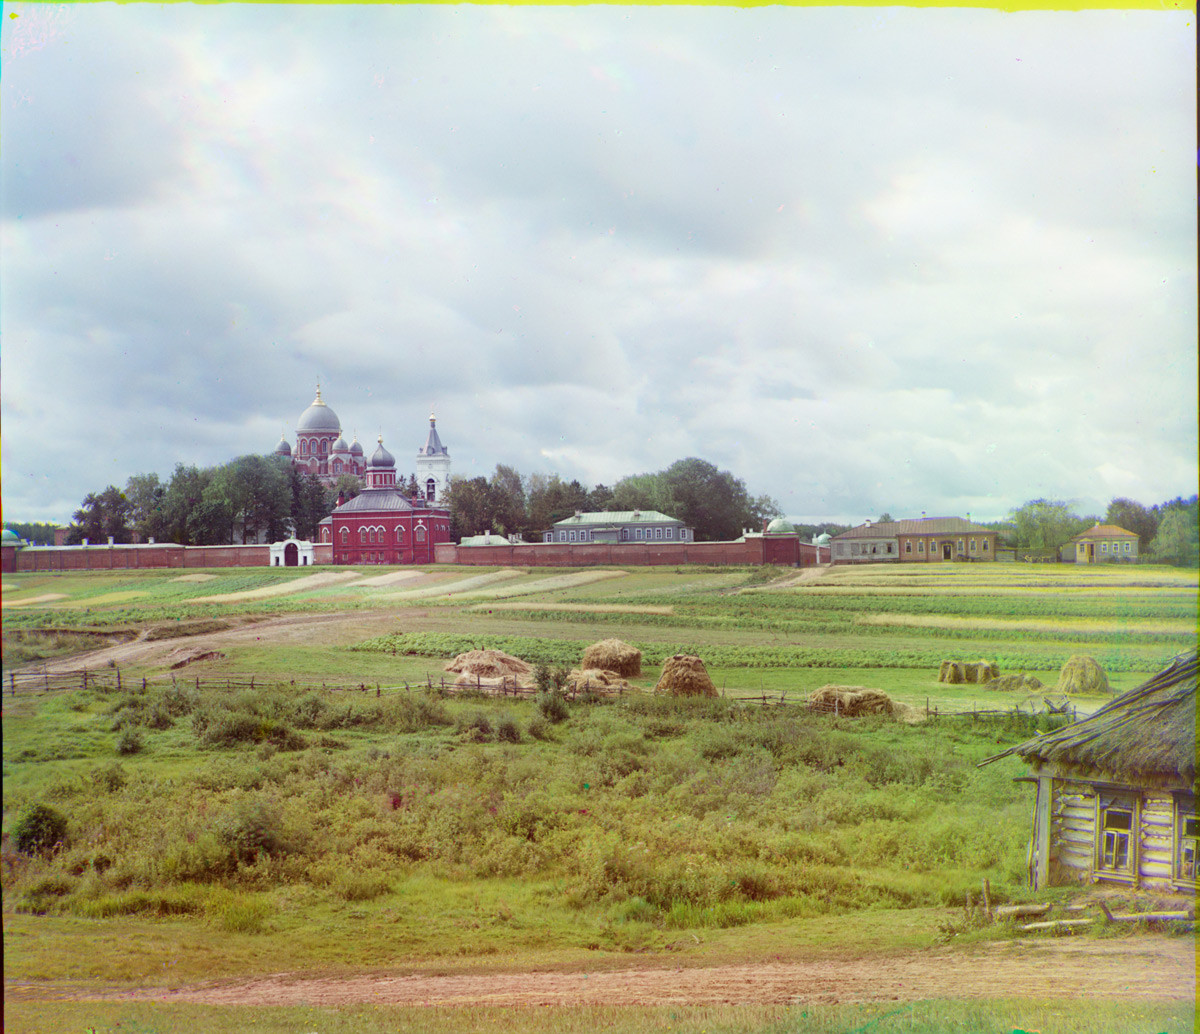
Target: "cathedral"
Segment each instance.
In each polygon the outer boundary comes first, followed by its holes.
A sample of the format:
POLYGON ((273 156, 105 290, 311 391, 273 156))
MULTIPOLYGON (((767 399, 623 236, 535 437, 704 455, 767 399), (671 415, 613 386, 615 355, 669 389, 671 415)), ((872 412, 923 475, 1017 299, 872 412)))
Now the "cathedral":
MULTIPOLYGON (((296 440, 294 448, 282 435, 274 454, 290 459, 295 466, 305 469, 325 485, 333 486, 342 474, 354 475, 366 484, 369 465, 364 455, 364 449, 355 435, 351 444, 346 442, 338 416, 323 399, 318 385, 314 401, 300 416, 296 426, 296 440)), ((425 444, 418 449, 415 459, 416 475, 420 493, 426 503, 440 505, 445 499, 451 471, 450 455, 438 436, 435 417, 431 414, 429 430, 425 444)))

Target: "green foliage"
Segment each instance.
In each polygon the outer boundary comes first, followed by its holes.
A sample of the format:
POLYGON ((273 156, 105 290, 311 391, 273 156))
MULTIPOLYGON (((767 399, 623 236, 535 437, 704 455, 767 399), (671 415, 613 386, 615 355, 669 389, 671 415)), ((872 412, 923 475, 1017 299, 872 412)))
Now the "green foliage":
POLYGON ((283 854, 290 850, 291 846, 283 834, 282 823, 277 807, 272 803, 263 799, 238 800, 216 823, 215 831, 219 841, 230 850, 239 862, 247 863, 256 861, 260 855, 271 857, 283 854))
POLYGON ((145 745, 141 735, 136 728, 127 728, 122 730, 116 741, 115 748, 119 755, 126 756, 140 753, 145 745))
POLYGON ((117 543, 128 543, 130 539, 129 523, 131 515, 130 502, 116 486, 110 485, 99 493, 89 493, 83 501, 81 508, 74 513, 73 522, 69 529, 67 543, 78 544, 86 538, 90 544, 104 544, 110 536, 117 543))
POLYGON ((564 697, 560 691, 555 689, 548 692, 539 693, 537 697, 537 706, 543 718, 553 724, 565 721, 570 716, 570 709, 564 697))
POLYGON ((30 855, 49 850, 59 843, 65 841, 68 825, 67 818, 55 809, 40 803, 35 803, 27 806, 21 810, 10 831, 12 842, 17 851, 30 855))
POLYGON ((495 734, 498 742, 521 743, 521 734, 518 724, 511 715, 505 714, 498 719, 495 725, 495 734))
POLYGON ((1200 563, 1200 528, 1198 528, 1196 506, 1189 508, 1174 508, 1166 511, 1162 517, 1151 547, 1151 553, 1156 561, 1194 568, 1200 563))
POLYGON ((1093 523, 1089 518, 1080 517, 1071 510, 1069 503, 1059 500, 1035 499, 1014 510, 1009 516, 1016 529, 1017 546, 1022 547, 1056 549, 1093 523))

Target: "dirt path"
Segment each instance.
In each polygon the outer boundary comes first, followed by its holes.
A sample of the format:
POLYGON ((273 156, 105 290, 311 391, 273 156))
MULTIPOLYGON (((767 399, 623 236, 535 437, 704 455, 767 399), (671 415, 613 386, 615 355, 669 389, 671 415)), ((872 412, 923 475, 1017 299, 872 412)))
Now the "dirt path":
POLYGON ((295 972, 245 981, 222 981, 173 988, 93 989, 44 984, 8 984, 4 995, 21 1000, 135 1000, 230 1005, 293 1005, 334 1006, 361 1003, 415 1005, 545 1005, 782 1004, 794 1001, 817 1003, 853 1003, 934 999, 1047 998, 1145 999, 1195 1001, 1195 951, 1192 937, 1145 936, 1110 940, 1064 939, 994 943, 969 952, 931 951, 896 956, 689 968, 654 966, 613 971, 577 972, 544 971, 445 975, 371 975, 308 978, 295 972))

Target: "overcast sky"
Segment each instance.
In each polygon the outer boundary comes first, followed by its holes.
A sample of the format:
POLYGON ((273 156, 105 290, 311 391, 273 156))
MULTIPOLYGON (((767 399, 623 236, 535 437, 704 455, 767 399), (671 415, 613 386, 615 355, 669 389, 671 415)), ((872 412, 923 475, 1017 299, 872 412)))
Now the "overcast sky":
POLYGON ((1115 495, 1153 503, 1197 489, 1194 15, 1190 11, 1062 13, 890 8, 811 8, 21 5, 3 5, 1 345, 4 518, 66 522, 85 495, 138 474, 270 451, 312 399, 317 380, 345 430, 369 444, 381 432, 404 475, 424 438, 431 405, 458 475, 490 474, 497 462, 595 485, 699 455, 777 499, 789 515, 846 519, 958 514, 993 520, 1032 497, 1061 497, 1099 515, 1115 495))

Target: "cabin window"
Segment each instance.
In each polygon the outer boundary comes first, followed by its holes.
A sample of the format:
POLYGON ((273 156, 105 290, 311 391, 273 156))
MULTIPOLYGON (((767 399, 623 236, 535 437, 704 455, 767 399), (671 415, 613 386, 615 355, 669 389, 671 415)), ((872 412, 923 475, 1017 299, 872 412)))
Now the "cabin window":
POLYGON ((975 553, 977 550, 977 541, 974 539, 970 539, 970 552, 975 553))
POLYGON ((989 543, 987 539, 982 540, 982 551, 986 553, 989 549, 989 543))
POLYGON ((911 541, 905 541, 904 547, 904 551, 907 555, 912 553, 912 545, 911 541))
POLYGON ((673 528, 668 526, 665 530, 664 535, 666 539, 673 539, 673 528))
POLYGON ((1195 885, 1197 880, 1196 873, 1197 848, 1200 843, 1200 822, 1195 814, 1193 797, 1186 804, 1182 801, 1176 800, 1176 824, 1177 836, 1175 874, 1177 880, 1195 885))
POLYGON ((1131 553, 1131 543, 1126 541, 1123 545, 1123 553, 1131 553))
POLYGON ((1099 820, 1097 824, 1097 869, 1104 873, 1129 876, 1133 874, 1134 860, 1133 844, 1136 827, 1137 808, 1135 800, 1128 796, 1117 796, 1101 793, 1099 800, 1099 820))
POLYGON ((654 536, 656 540, 662 538, 662 530, 659 526, 654 529, 654 536))
POLYGON ((925 550, 925 545, 924 540, 918 540, 918 554, 924 554, 925 550))

